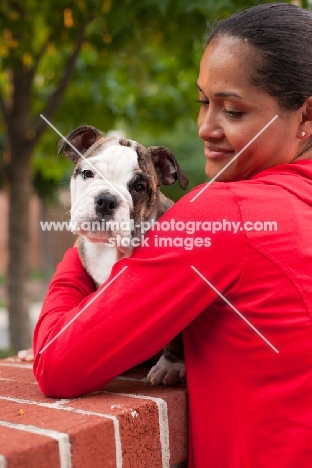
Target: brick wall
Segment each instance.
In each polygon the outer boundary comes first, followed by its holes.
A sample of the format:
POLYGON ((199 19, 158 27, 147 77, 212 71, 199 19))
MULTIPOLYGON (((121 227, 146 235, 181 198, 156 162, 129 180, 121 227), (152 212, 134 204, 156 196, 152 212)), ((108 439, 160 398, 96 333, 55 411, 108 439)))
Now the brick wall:
POLYGON ((99 392, 80 398, 58 400, 44 397, 41 393, 33 376, 31 364, 22 362, 17 358, 0 359, 0 468, 158 468, 186 468, 188 415, 187 410, 187 394, 185 386, 171 387, 151 387, 145 380, 147 368, 136 368, 115 379, 99 392))

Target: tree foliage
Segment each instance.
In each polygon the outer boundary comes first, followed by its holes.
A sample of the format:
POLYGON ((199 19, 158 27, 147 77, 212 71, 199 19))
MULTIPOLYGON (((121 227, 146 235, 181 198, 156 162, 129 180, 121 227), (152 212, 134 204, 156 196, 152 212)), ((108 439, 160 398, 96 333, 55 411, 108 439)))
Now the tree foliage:
MULTIPOLYGON (((1 65, 0 80, 3 99, 9 99, 12 88, 10 72, 14 67, 22 67, 33 75, 30 108, 31 117, 26 132, 36 148, 33 160, 34 175, 41 180, 61 180, 70 170, 69 162, 55 156, 56 143, 59 137, 50 130, 41 138, 46 125, 40 117, 41 113, 48 118, 54 116, 53 123, 64 135, 82 123, 90 123, 105 131, 114 128, 125 128, 129 136, 139 140, 145 135, 160 136, 170 129, 173 134, 178 122, 185 119, 196 120, 196 80, 199 60, 206 40, 207 23, 247 6, 246 2, 225 0, 214 2, 206 0, 117 0, 40 1, 36 0, 4 0, 0 12, 0 21, 2 32, 0 36, 0 51, 1 65), (74 69, 72 77, 70 73, 71 64, 74 69), (80 44, 82 48, 74 55, 80 44)), ((180 140, 193 139, 193 126, 191 134, 176 135, 180 140)), ((249 6, 261 2, 247 2, 249 6)))

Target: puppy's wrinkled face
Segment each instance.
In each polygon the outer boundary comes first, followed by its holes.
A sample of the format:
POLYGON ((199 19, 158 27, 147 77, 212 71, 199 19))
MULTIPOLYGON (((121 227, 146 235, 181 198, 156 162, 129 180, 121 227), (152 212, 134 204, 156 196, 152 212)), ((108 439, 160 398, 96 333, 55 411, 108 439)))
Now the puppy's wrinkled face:
POLYGON ((85 153, 84 158, 78 158, 71 181, 71 221, 74 232, 85 236, 94 242, 104 242, 115 236, 131 238, 135 230, 140 227, 140 223, 153 215, 152 206, 155 201, 158 187, 154 182, 158 180, 152 163, 148 174, 140 168, 139 160, 146 149, 134 141, 117 138, 109 139, 101 138, 85 153))
POLYGON ((160 186, 173 184, 178 180, 181 188, 185 190, 188 184, 188 179, 172 152, 168 148, 161 146, 152 146, 147 148, 135 141, 123 138, 113 137, 106 138, 97 128, 89 125, 77 127, 67 138, 62 138, 58 144, 58 154, 64 152, 66 157, 74 163, 75 167, 71 182, 71 220, 73 232, 85 236, 93 242, 109 242, 112 237, 129 238, 136 237, 140 238, 152 221, 158 217, 172 205, 170 200, 160 203, 160 186))

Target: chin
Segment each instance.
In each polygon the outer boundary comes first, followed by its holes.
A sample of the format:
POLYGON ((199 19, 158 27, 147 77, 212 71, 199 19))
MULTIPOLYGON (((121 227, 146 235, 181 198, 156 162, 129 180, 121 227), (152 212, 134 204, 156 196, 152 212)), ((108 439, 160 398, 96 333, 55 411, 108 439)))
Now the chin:
POLYGON ((205 172, 209 179, 212 179, 216 177, 215 181, 220 182, 232 182, 244 179, 243 174, 239 174, 239 173, 229 166, 225 171, 220 174, 224 166, 218 167, 211 167, 211 163, 208 161, 205 168, 205 172))
POLYGON ((89 232, 91 233, 83 234, 85 238, 89 241, 93 243, 109 243, 109 238, 105 232, 105 235, 101 235, 101 233, 99 233, 89 232))
MULTIPOLYGON (((222 169, 222 167, 218 168, 214 167, 211 167, 211 164, 208 162, 206 165, 205 169, 205 173, 209 179, 212 179, 218 175, 222 169)), ((227 170, 224 171, 224 172, 219 175, 215 180, 221 182, 230 181, 228 177, 227 176, 227 170)))

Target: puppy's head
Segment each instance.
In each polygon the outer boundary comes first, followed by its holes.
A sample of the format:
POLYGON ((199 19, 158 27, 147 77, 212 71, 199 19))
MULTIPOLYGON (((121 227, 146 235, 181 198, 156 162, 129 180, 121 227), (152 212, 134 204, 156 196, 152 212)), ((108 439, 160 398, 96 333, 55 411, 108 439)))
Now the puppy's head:
POLYGON ((159 187, 163 185, 172 185, 178 180, 182 189, 187 189, 188 180, 171 151, 165 147, 151 147, 147 148, 136 142, 128 139, 116 137, 105 138, 101 132, 92 126, 82 126, 73 131, 65 140, 61 139, 58 146, 58 154, 64 151, 66 157, 72 161, 75 166, 71 181, 71 220, 73 232, 84 235, 94 242, 107 242, 111 237, 130 238, 140 234, 142 223, 156 218, 158 213, 159 187))

